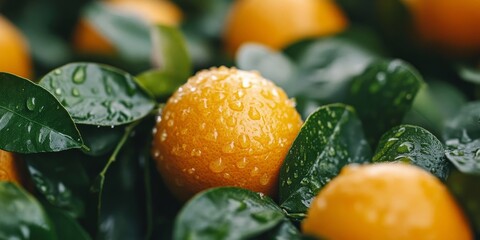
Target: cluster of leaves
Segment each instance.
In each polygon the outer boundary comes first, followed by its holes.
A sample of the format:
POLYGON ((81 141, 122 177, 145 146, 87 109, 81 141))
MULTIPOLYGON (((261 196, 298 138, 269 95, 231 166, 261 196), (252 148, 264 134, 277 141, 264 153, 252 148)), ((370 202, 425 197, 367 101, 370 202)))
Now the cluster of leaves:
MULTIPOLYGON (((69 64, 51 71, 35 83, 7 73, 0 73, 0 149, 18 153, 25 160, 34 188, 28 191, 9 183, 0 183, 1 238, 14 237, 21 239, 220 239, 308 239, 299 232, 298 223, 304 218, 314 196, 347 165, 392 161, 413 164, 425 169, 441 179, 458 198, 466 210, 476 231, 480 232, 479 194, 475 187, 480 177, 480 103, 465 100, 476 96, 467 89, 459 90, 444 79, 446 75, 475 87, 480 81, 480 72, 466 63, 450 62, 448 68, 431 70, 430 65, 440 66, 434 58, 426 59, 433 64, 425 64, 405 55, 419 70, 405 61, 389 58, 400 54, 387 52, 376 33, 362 27, 353 27, 340 35, 298 42, 281 51, 275 51, 258 44, 245 44, 236 56, 235 65, 240 69, 255 70, 285 89, 297 102, 297 108, 306 120, 286 158, 280 172, 278 200, 242 189, 229 187, 211 189, 201 193, 182 206, 168 193, 159 176, 150 157, 151 131, 163 102, 191 75, 192 70, 218 64, 232 64, 216 46, 229 1, 206 1, 202 4, 179 0, 179 4, 199 14, 187 19, 181 30, 162 26, 150 29, 142 22, 114 12, 95 2, 84 8, 84 14, 107 35, 119 52, 113 61, 106 61, 129 72, 105 65, 84 62, 69 64)), ((47 67, 72 59, 52 49, 33 46, 34 56, 47 67)), ((357 5, 351 1, 339 0, 347 10, 376 9, 357 5)), ((33 31, 26 33, 44 40, 35 43, 47 43, 50 37, 33 31)), ((370 1, 392 10, 396 1, 370 1)))

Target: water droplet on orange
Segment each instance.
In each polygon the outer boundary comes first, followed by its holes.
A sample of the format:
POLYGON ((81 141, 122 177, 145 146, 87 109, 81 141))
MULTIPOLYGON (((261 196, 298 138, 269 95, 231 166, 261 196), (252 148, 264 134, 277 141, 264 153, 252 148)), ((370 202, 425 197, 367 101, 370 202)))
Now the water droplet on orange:
POLYGON ((241 134, 239 137, 238 141, 239 141, 241 149, 242 148, 247 148, 249 147, 251 142, 249 136, 245 134, 241 134))
POLYGON ((254 120, 258 120, 262 117, 261 116, 258 110, 254 107, 250 107, 248 114, 251 119, 254 120))
POLYGON ((222 152, 225 153, 233 153, 235 149, 235 144, 233 141, 227 144, 222 147, 222 152))
POLYGON ((243 109, 243 103, 240 101, 231 101, 229 104, 229 106, 232 110, 237 111, 242 111, 243 109))
POLYGON ((241 169, 246 167, 246 166, 248 162, 246 157, 243 158, 235 164, 237 165, 236 166, 241 169))
POLYGON ((264 173, 266 174, 263 174, 260 178, 260 184, 264 186, 268 184, 270 180, 270 176, 269 178, 268 174, 264 173))
POLYGON ((251 176, 253 177, 258 175, 259 173, 259 168, 255 166, 250 173, 251 176))
POLYGON ((192 149, 191 154, 191 156, 195 156, 200 157, 202 153, 203 152, 199 149, 192 149))
POLYGON ((222 158, 219 158, 215 160, 211 162, 210 161, 209 168, 210 170, 215 173, 219 173, 223 171, 226 167, 223 162, 222 158))

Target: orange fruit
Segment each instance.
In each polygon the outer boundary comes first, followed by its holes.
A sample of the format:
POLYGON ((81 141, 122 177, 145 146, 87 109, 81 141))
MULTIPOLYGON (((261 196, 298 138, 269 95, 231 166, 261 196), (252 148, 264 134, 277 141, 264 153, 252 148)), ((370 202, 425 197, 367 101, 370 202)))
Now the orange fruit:
POLYGON ((449 51, 454 52, 468 53, 470 51, 480 51, 480 31, 478 31, 480 20, 480 1, 476 0, 459 0, 455 1, 447 0, 403 0, 411 12, 416 30, 421 40, 427 44, 431 44, 449 51))
POLYGON ((425 171, 412 165, 402 164, 383 163, 374 165, 356 166, 348 166, 342 169, 341 173, 322 189, 313 201, 302 226, 303 232, 308 235, 321 236, 327 239, 358 239, 380 239, 384 240, 399 239, 426 239, 447 240, 454 239, 461 240, 473 238, 469 225, 461 210, 447 189, 437 178, 425 171))
POLYGON ((28 78, 32 77, 32 66, 31 59, 29 53, 29 48, 27 43, 24 37, 18 29, 14 25, 1 15, 0 16, 0 51, 1 55, 0 60, 0 71, 7 72, 18 75, 22 77, 28 78))
POLYGON ((294 102, 288 98, 284 91, 256 73, 239 70, 232 68, 221 67, 201 71, 189 79, 187 83, 178 89, 168 101, 156 126, 152 152, 160 172, 166 184, 179 199, 186 200, 199 191, 216 186, 236 186, 273 196, 276 192, 279 169, 302 124, 302 120, 294 107, 294 102))
MULTIPOLYGON (((103 2, 108 5, 107 6, 120 12, 125 12, 125 14, 134 15, 150 24, 161 24, 169 26, 175 26, 180 23, 182 16, 180 9, 170 1, 162 0, 112 0, 103 2)), ((75 30, 73 38, 74 44, 74 48, 79 52, 102 55, 113 55, 115 52, 115 47, 96 28, 95 26, 83 17, 79 22, 75 30)))
POLYGON ((347 20, 344 14, 334 1, 329 0, 237 0, 231 8, 224 32, 224 37, 227 50, 233 55, 240 45, 247 42, 255 42, 263 44, 275 49, 280 49, 294 42, 305 38, 323 36, 340 32, 346 28, 347 24, 347 20))
POLYGON ((16 158, 14 154, 6 151, 0 150, 0 181, 7 181, 14 182, 22 186, 25 182, 23 177, 25 176, 23 165, 23 163, 20 159, 16 158))

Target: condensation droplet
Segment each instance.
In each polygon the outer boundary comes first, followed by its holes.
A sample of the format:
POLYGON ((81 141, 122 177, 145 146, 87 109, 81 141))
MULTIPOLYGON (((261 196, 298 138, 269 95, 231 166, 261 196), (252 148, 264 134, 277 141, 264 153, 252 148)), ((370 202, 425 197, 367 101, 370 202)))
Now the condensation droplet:
POLYGON ((26 105, 27 109, 31 111, 33 111, 35 109, 36 105, 36 101, 35 97, 29 97, 27 100, 26 105))
POLYGON ((248 135, 244 134, 241 134, 239 137, 238 142, 240 143, 240 147, 243 148, 248 148, 250 145, 251 141, 248 135))
POLYGON ((171 119, 167 121, 167 126, 172 127, 174 125, 174 121, 171 119))
POLYGON ((223 162, 222 158, 218 158, 218 159, 211 162, 210 161, 209 168, 210 170, 215 173, 219 173, 223 171, 226 167, 223 162))
POLYGON ((61 95, 62 93, 62 89, 60 88, 56 88, 55 91, 56 96, 57 95, 61 95))
POLYGON ((195 168, 189 168, 187 171, 188 174, 194 174, 196 170, 195 168))
POLYGON ((236 125, 236 119, 232 116, 228 117, 227 116, 226 123, 227 125, 231 127, 237 126, 236 125))
POLYGON ((245 168, 248 162, 246 157, 243 157, 242 160, 238 161, 236 164, 237 167, 241 169, 245 168))
POLYGON ((263 174, 260 178, 260 184, 264 186, 268 184, 270 180, 270 176, 265 173, 266 174, 263 174))
POLYGON ((163 129, 160 135, 160 141, 163 142, 167 139, 167 134, 165 130, 166 129, 163 129))
POLYGON ((235 144, 233 141, 227 144, 222 147, 222 152, 227 153, 233 153, 235 149, 235 144))
POLYGON ((251 176, 253 177, 258 175, 259 173, 259 168, 255 166, 255 168, 254 166, 250 173, 251 176))
POLYGON ((191 153, 191 157, 192 156, 200 157, 202 153, 203 152, 199 149, 192 149, 191 153))
POLYGON ((230 179, 231 177, 232 176, 228 173, 224 173, 223 176, 225 179, 230 179))
POLYGON ((254 120, 258 120, 262 117, 261 116, 259 112, 255 107, 251 107, 249 110, 248 114, 251 119, 254 120))
POLYGON ((245 78, 243 79, 242 80, 242 88, 250 88, 252 85, 249 79, 245 78))
POLYGON ((86 76, 85 67, 83 66, 81 67, 76 68, 73 74, 73 82, 77 84, 81 84, 81 83, 85 82, 86 78, 86 76))
POLYGON ((71 95, 72 93, 72 96, 76 97, 80 96, 80 93, 78 89, 76 88, 72 88, 71 95))
POLYGON ((242 111, 243 109, 243 105, 241 101, 231 101, 229 104, 229 106, 232 110, 237 111, 242 111))

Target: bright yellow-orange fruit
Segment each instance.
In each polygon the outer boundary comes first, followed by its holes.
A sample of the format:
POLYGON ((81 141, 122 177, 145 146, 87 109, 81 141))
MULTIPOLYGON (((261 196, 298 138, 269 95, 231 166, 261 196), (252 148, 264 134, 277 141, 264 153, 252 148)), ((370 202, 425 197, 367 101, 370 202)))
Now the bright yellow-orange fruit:
POLYGON ((18 75, 22 77, 28 78, 32 77, 32 66, 28 45, 25 39, 21 33, 14 25, 1 15, 0 16, 0 71, 7 72, 18 75))
POLYGON ((343 13, 333 0, 237 0, 234 4, 229 14, 224 33, 225 44, 229 52, 233 54, 241 44, 248 42, 256 42, 261 43, 275 49, 280 49, 294 42, 305 38, 323 36, 340 32, 346 28, 347 24, 347 20, 343 13))
POLYGON ((302 226, 303 232, 310 235, 323 237, 336 240, 349 239, 363 240, 372 239, 380 239, 384 240, 403 239, 469 240, 473 238, 468 222, 460 209, 447 189, 436 177, 421 169, 412 165, 384 163, 380 164, 361 166, 348 166, 342 169, 341 173, 322 189, 313 201, 302 226))
MULTIPOLYGON (((171 2, 166 0, 107 0, 103 2, 108 6, 118 11, 122 11, 128 14, 136 16, 150 24, 161 24, 169 26, 175 26, 179 24, 182 18, 182 14, 179 8, 171 2)), ((111 55, 115 53, 115 48, 95 27, 86 19, 81 19, 78 24, 73 37, 75 49, 80 52, 92 54, 107 55, 111 55)))
POLYGON ((23 166, 19 159, 16 158, 14 154, 6 151, 0 150, 0 181, 7 181, 14 182, 20 185, 24 184, 25 182, 23 176, 24 178, 24 171, 23 166))
POLYGON ((403 0, 407 5, 411 11, 416 29, 420 37, 425 43, 432 44, 445 49, 450 52, 468 53, 470 51, 480 52, 480 33, 479 29, 480 19, 480 1, 476 0, 403 0))
POLYGON ((288 98, 284 91, 256 73, 238 70, 233 68, 220 67, 201 71, 189 79, 168 101, 156 126, 152 153, 157 162, 158 168, 166 184, 179 199, 185 200, 201 190, 218 186, 237 186, 264 193, 271 196, 276 193, 279 169, 302 124, 302 120, 294 107, 294 102, 288 98))

